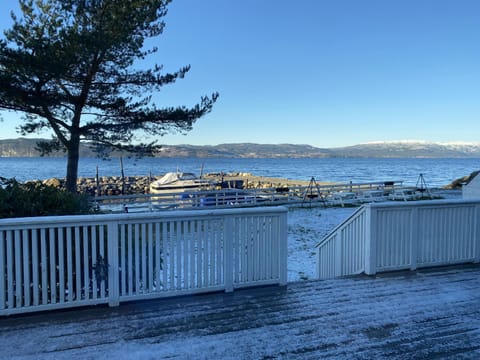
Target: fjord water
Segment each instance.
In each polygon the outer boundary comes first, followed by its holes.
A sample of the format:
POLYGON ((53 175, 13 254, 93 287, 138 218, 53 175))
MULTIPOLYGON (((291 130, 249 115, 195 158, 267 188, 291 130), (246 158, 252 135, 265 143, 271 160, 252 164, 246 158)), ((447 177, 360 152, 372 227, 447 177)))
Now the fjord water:
MULTIPOLYGON (((157 176, 167 172, 179 170, 186 172, 192 172, 199 175, 202 168, 204 173, 236 172, 249 173, 260 176, 277 177, 299 180, 310 180, 313 176, 317 182, 362 182, 385 181, 393 180, 415 185, 420 174, 423 174, 428 185, 432 187, 444 186, 456 179, 480 169, 480 159, 464 158, 433 159, 427 158, 308 158, 303 159, 239 158, 144 158, 139 160, 124 158, 123 163, 125 176, 147 175, 151 174, 157 176)), ((63 178, 66 172, 66 158, 59 158, 39 157, 35 158, 0 158, 0 177, 15 178, 19 181, 38 179, 45 179, 54 177, 63 178)), ((94 177, 98 166, 99 176, 121 176, 121 169, 119 159, 115 158, 106 161, 95 158, 81 158, 79 166, 79 177, 94 177)))

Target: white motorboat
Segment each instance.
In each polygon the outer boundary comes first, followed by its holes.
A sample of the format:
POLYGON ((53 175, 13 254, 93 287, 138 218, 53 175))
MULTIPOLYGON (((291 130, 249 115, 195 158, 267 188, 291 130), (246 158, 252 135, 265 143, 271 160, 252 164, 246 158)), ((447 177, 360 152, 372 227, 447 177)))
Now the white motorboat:
POLYGON ((162 178, 152 182, 150 185, 150 192, 154 194, 172 192, 177 192, 201 190, 209 190, 215 188, 216 182, 211 180, 199 178, 195 174, 191 173, 177 172, 170 172, 165 174, 162 178))

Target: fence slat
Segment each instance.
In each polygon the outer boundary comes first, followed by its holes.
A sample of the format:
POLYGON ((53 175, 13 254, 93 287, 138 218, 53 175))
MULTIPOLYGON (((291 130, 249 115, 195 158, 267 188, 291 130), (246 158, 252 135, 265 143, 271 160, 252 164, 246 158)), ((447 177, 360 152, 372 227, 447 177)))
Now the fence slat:
MULTIPOLYGON (((91 237, 90 235, 91 253, 91 260, 92 268, 93 270, 93 266, 95 266, 99 265, 98 261, 99 259, 97 255, 97 236, 96 229, 95 225, 90 227, 90 231, 91 237)), ((97 279, 96 272, 93 272, 91 278, 92 276, 92 299, 96 300, 98 297, 97 289, 98 287, 99 279, 97 279)))
MULTIPOLYGON (((108 263, 110 264, 110 268, 108 272, 108 281, 109 287, 108 298, 108 302, 110 306, 118 306, 120 302, 120 290, 119 286, 120 280, 119 271, 119 258, 118 260, 119 252, 118 248, 119 244, 119 224, 115 221, 111 221, 107 226, 108 235, 107 240, 108 263)), ((120 270, 122 273, 124 269, 120 270)))
POLYGON ((182 277, 184 280, 183 288, 186 289, 190 288, 189 281, 188 264, 189 266, 189 249, 190 239, 188 226, 188 222, 186 221, 182 221, 182 226, 183 230, 182 239, 181 241, 183 245, 183 251, 182 255, 183 261, 183 275, 182 277))
POLYGON ((5 309, 5 283, 6 279, 5 266, 5 233, 4 231, 0 231, 0 310, 5 309))
POLYGON ((190 249, 190 266, 189 264, 190 271, 189 278, 190 288, 194 289, 196 286, 195 281, 196 265, 195 261, 197 257, 195 256, 198 252, 197 235, 197 227, 198 225, 197 220, 192 220, 190 224, 190 244, 191 242, 190 249))
POLYGON ((169 241, 167 233, 168 222, 164 222, 166 223, 162 223, 162 249, 164 249, 163 254, 163 285, 163 289, 166 290, 168 289, 168 273, 169 251, 169 241))
POLYGON ((22 264, 21 257, 22 259, 20 232, 19 230, 14 230, 14 242, 15 264, 15 292, 16 296, 15 305, 17 307, 21 307, 23 303, 22 299, 23 295, 22 290, 22 264))
POLYGON ((83 249, 83 260, 82 267, 84 271, 83 278, 83 287, 84 295, 83 300, 86 300, 90 299, 90 293, 89 295, 90 285, 90 267, 91 265, 89 259, 89 255, 90 251, 89 246, 89 226, 83 226, 83 237, 82 241, 83 249))
POLYGON ((82 292, 81 273, 82 265, 81 261, 80 240, 81 242, 80 234, 80 230, 79 226, 75 226, 74 228, 75 248, 75 285, 76 283, 75 294, 76 294, 75 299, 79 303, 82 299, 82 292))
POLYGON ((154 240, 153 225, 152 223, 148 223, 147 231, 148 237, 147 235, 146 241, 148 241, 148 270, 147 274, 149 275, 148 282, 148 287, 147 287, 149 292, 153 292, 154 290, 154 280, 153 282, 154 276, 154 261, 153 244, 154 240))
POLYGON ((211 236, 209 240, 211 246, 210 247, 210 260, 209 264, 210 278, 210 286, 214 286, 217 284, 216 281, 216 266, 217 262, 216 255, 216 247, 218 242, 218 238, 217 234, 218 230, 218 224, 216 220, 212 221, 212 227, 211 236))
POLYGON ((146 292, 146 291, 148 287, 147 268, 147 241, 148 241, 146 237, 146 224, 142 224, 140 225, 141 229, 141 233, 140 231, 141 236, 139 240, 141 243, 141 275, 142 293, 146 292))
POLYGON ((182 288, 182 276, 181 272, 182 266, 182 243, 181 238, 182 240, 182 235, 181 231, 182 223, 179 219, 175 222, 176 234, 175 241, 176 263, 176 284, 175 286, 178 291, 182 288))
POLYGON ((232 292, 235 279, 234 270, 234 241, 233 237, 234 231, 233 232, 234 224, 233 226, 234 219, 230 217, 225 219, 224 222, 223 236, 224 244, 224 270, 225 292, 232 292))
POLYGON ((65 300, 65 274, 64 251, 64 228, 58 228, 58 257, 59 285, 59 302, 64 304, 65 300))
POLYGON ((226 246, 224 242, 225 238, 223 229, 225 226, 225 219, 221 220, 223 221, 218 220, 218 228, 216 232, 216 239, 217 239, 215 247, 216 253, 216 262, 215 260, 216 268, 216 285, 223 284, 225 279, 221 276, 224 271, 223 260, 222 253, 223 255, 223 248, 226 246))
POLYGON ((155 280, 156 282, 155 287, 157 291, 160 291, 161 287, 161 283, 162 279, 161 280, 162 268, 162 257, 161 238, 161 234, 160 223, 159 222, 155 222, 155 260, 156 258, 155 267, 155 275, 156 273, 155 280))
POLYGON ((57 303, 56 272, 56 268, 57 262, 56 255, 55 228, 49 228, 49 261, 48 261, 50 273, 50 279, 49 283, 50 291, 50 304, 54 304, 57 303))
MULTIPOLYGON (((110 262, 110 257, 108 258, 106 257, 105 252, 105 245, 104 226, 102 225, 98 225, 99 229, 99 243, 100 241, 99 250, 101 258, 105 260, 108 265, 110 262)), ((103 279, 101 282, 100 291, 100 297, 104 299, 106 295, 105 288, 106 290, 105 283, 107 280, 103 279)), ((116 254, 112 254, 112 258, 114 255, 118 260, 118 251, 114 253, 116 254)))
POLYGON ((8 308, 14 308, 14 278, 13 274, 14 264, 13 239, 12 235, 13 231, 7 231, 7 277, 8 299, 8 308))
MULTIPOLYGON (((126 295, 128 294, 127 289, 127 267, 126 262, 127 264, 126 253, 127 246, 126 239, 126 226, 122 224, 120 227, 120 267, 121 275, 120 286, 121 290, 120 294, 122 295, 126 295)), ((110 238, 107 238, 108 242, 110 242, 110 238)), ((111 255, 110 253, 109 256, 111 255)))
POLYGON ((23 292, 23 306, 31 306, 31 299, 30 276, 30 268, 29 264, 30 256, 30 240, 28 235, 29 231, 24 228, 21 233, 23 252, 23 257, 22 261, 23 265, 23 278, 22 280, 24 289, 23 292))
POLYGON ((128 271, 128 293, 129 295, 133 295, 133 284, 134 280, 133 267, 133 258, 135 254, 134 253, 133 248, 134 250, 133 241, 134 243, 133 234, 133 226, 132 224, 128 224, 126 236, 126 240, 128 243, 128 249, 127 254, 128 262, 128 266, 126 271, 128 271))
POLYGON ((198 228, 196 237, 197 241, 196 264, 197 283, 197 287, 201 288, 203 285, 202 266, 203 262, 202 262, 204 251, 203 231, 205 226, 205 222, 203 220, 199 220, 198 223, 198 228))
POLYGON ((67 237, 66 239, 67 251, 66 255, 67 259, 67 288, 68 292, 67 296, 67 300, 70 304, 73 300, 74 291, 73 274, 73 267, 74 257, 72 251, 72 239, 73 227, 66 227, 66 233, 67 237))

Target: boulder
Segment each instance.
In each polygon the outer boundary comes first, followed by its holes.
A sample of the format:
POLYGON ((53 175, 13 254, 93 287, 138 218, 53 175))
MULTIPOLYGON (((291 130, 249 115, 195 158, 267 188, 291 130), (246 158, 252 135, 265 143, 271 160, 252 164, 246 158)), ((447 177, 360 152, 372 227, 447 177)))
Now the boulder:
POLYGON ((460 189, 471 181, 480 173, 480 170, 471 173, 470 175, 461 177, 461 178, 456 179, 449 184, 443 187, 446 189, 460 189))
POLYGON ((56 178, 52 178, 44 181, 43 182, 44 185, 51 186, 57 188, 63 187, 62 186, 62 181, 60 179, 56 178))

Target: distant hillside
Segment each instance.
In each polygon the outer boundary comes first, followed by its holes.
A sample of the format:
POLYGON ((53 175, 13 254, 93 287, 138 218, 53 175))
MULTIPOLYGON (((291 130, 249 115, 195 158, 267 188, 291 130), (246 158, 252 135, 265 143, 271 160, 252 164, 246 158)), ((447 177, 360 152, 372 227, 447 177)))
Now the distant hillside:
MULTIPOLYGON (((164 145, 157 155, 159 157, 237 158, 316 158, 339 157, 388 158, 413 158, 480 158, 480 143, 433 143, 418 141, 398 141, 396 142, 375 142, 345 147, 333 148, 320 148, 309 145, 293 144, 264 144, 244 143, 201 146, 189 145, 164 145)), ((36 143, 41 139, 30 139, 20 138, 16 139, 0 140, 0 157, 35 157, 40 155, 35 149, 36 143)), ((96 155, 84 144, 81 149, 81 157, 91 157, 96 155)), ((64 153, 60 152, 52 156, 64 156, 64 153)))
POLYGON ((157 156, 162 157, 209 157, 232 158, 286 158, 284 157, 298 158, 331 157, 333 153, 328 149, 317 148, 309 145, 281 144, 276 145, 268 144, 238 143, 236 144, 222 144, 210 146, 177 145, 175 146, 165 145, 157 156))
MULTIPOLYGON (((0 157, 37 157, 41 155, 36 149, 36 144, 40 141, 45 141, 48 139, 35 139, 19 138, 17 139, 10 139, 0 140, 0 157)), ((87 146, 81 145, 80 155, 84 157, 95 156, 93 152, 87 146)), ((49 155, 52 157, 61 157, 65 156, 65 152, 56 152, 49 155)))
MULTIPOLYGON (((285 144, 275 145, 261 144, 244 143, 240 144, 223 144, 211 146, 178 145, 174 146, 168 145, 163 146, 157 157, 190 157, 207 158, 211 157, 228 158, 281 158, 290 157, 294 158, 315 157, 328 157, 332 156, 330 150, 317 148, 309 145, 301 145, 285 144)), ((36 144, 40 139, 32 139, 21 138, 17 139, 0 140, 0 157, 34 157, 39 156, 39 152, 35 150, 36 144)), ((86 157, 96 156, 86 145, 81 146, 81 156, 86 157)), ((62 151, 51 155, 57 157, 66 156, 62 151)))
POLYGON ((348 157, 370 157, 393 158, 399 158, 403 157, 408 158, 480 158, 480 143, 438 143, 419 141, 393 141, 389 142, 374 142, 339 148, 330 149, 339 156, 348 157))

